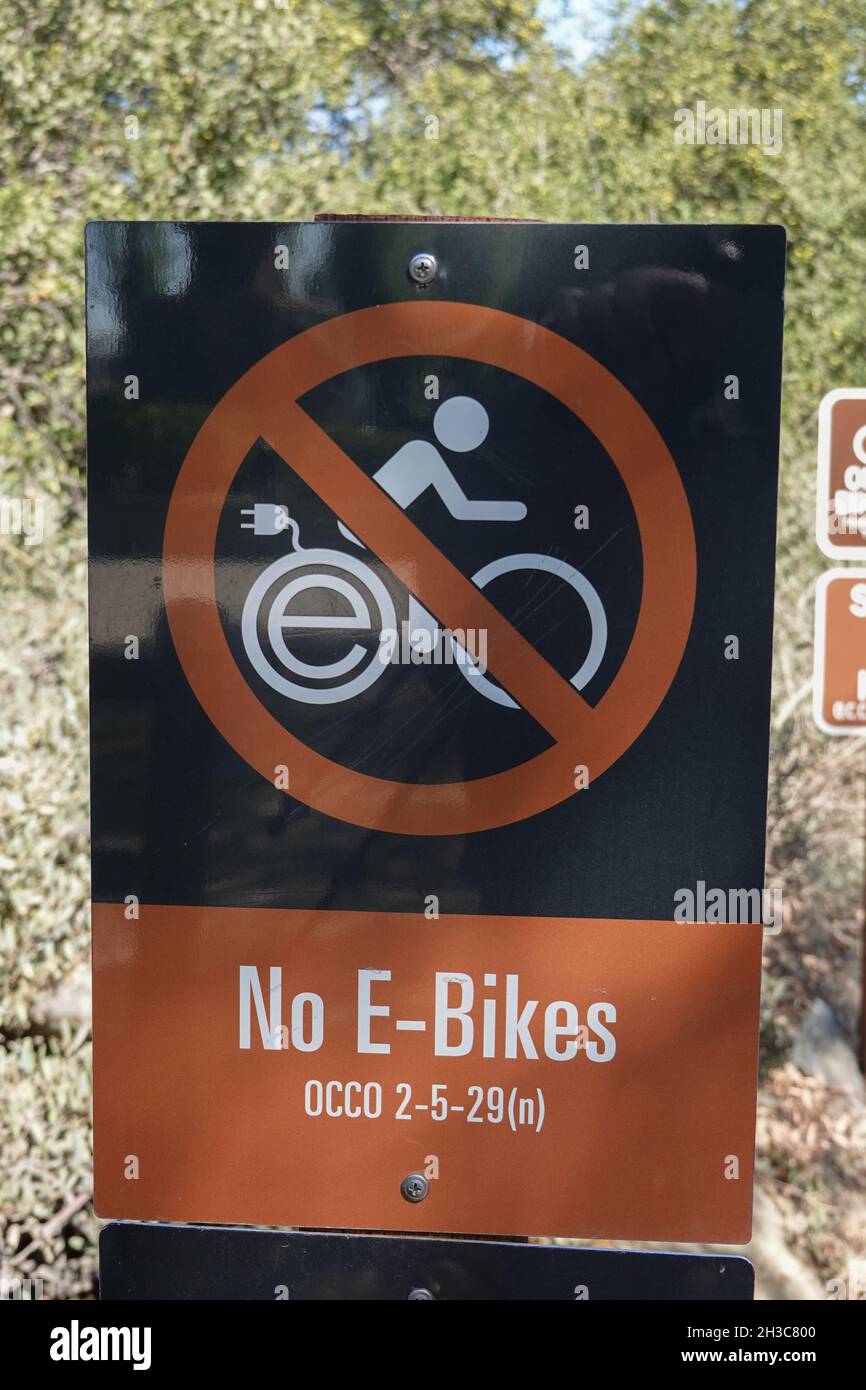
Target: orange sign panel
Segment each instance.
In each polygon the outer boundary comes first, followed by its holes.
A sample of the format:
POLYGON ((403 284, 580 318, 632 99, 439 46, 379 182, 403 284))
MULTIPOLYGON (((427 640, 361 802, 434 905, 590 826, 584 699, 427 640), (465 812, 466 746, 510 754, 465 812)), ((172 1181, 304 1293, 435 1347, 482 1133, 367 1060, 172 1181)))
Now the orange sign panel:
POLYGON ((816 590, 813 708, 815 721, 824 732, 836 735, 866 735, 866 569, 852 567, 828 572, 819 579, 816 590))
POLYGON ((96 1209, 104 1217, 231 1223, 746 1242, 750 1233, 761 926, 627 920, 577 921, 543 918, 442 916, 147 906, 130 922, 123 906, 94 905, 96 1209), (405 1201, 400 1186, 412 1172, 427 1177, 430 1194, 418 1205, 405 1201))

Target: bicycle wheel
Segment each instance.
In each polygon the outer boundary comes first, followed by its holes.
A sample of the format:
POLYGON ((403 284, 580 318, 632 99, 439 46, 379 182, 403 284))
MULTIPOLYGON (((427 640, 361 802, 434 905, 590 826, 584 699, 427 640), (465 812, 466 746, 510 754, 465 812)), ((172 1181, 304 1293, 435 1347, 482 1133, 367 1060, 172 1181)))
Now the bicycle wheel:
MULTIPOLYGON (((534 570, 551 574, 565 582, 580 596, 588 611, 591 625, 590 646, 582 663, 569 681, 578 690, 583 689, 598 671, 607 646, 608 630, 605 610, 596 589, 583 574, 565 561, 549 555, 524 553, 501 557, 481 568, 472 577, 472 582, 482 590, 493 580, 503 575, 523 570, 534 570)), ((452 638, 455 654, 461 654, 456 663, 461 672, 473 688, 490 700, 504 707, 515 709, 521 708, 502 688, 481 671, 468 653, 452 638)))
POLYGON ((356 557, 322 548, 293 552, 272 563, 252 584, 242 610, 241 633, 244 649, 255 671, 273 690, 301 703, 321 705, 345 702, 366 690, 381 676, 387 663, 380 658, 380 642, 372 654, 357 641, 343 657, 327 663, 305 662, 288 648, 286 631, 332 631, 379 633, 396 630, 396 612, 387 588, 371 568, 356 557), (310 589, 331 591, 348 601, 350 615, 314 616, 289 612, 289 604, 302 593, 310 589), (271 651, 279 663, 279 668, 264 649, 260 637, 260 624, 263 606, 267 606, 265 626, 271 651), (291 675, 317 682, 339 679, 356 671, 352 678, 337 685, 310 685, 291 679, 291 675), (275 584, 295 571, 306 571, 291 578, 269 599, 275 584), (327 567, 323 572, 316 569, 317 565, 327 567), (368 663, 358 670, 367 655, 368 663))

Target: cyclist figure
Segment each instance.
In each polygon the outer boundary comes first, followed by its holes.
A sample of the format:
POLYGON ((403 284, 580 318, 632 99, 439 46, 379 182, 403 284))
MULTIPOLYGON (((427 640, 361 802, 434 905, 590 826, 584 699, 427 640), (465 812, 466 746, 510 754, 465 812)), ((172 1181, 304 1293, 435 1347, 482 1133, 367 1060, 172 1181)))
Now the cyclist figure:
MULTIPOLYGON (((258 503, 242 512, 253 519, 240 524, 258 535, 272 536, 290 529, 293 544, 289 554, 271 564, 254 583, 245 601, 242 623, 243 642, 253 667, 274 690, 305 703, 328 704, 352 698, 370 686, 386 666, 374 661, 361 668, 365 649, 357 642, 343 658, 324 667, 305 663, 288 648, 283 631, 316 627, 368 628, 367 601, 356 585, 359 580, 372 599, 381 632, 397 631, 392 597, 376 572, 356 556, 323 548, 305 549, 300 543, 297 523, 282 504, 258 503), (351 617, 311 617, 294 613, 289 606, 296 594, 313 587, 338 592, 352 607, 351 617), (277 669, 262 647, 259 636, 260 609, 268 604, 268 638, 282 669, 277 669), (272 602, 270 587, 283 578, 288 582, 272 602), (322 680, 352 675, 338 686, 324 686, 322 680), (317 685, 301 684, 286 676, 286 670, 317 685)), ((430 487, 457 520, 520 521, 528 515, 525 504, 515 501, 468 499, 435 444, 416 438, 403 446, 372 475, 380 486, 405 512, 430 487)), ((607 621, 604 607, 591 581, 569 563, 552 555, 521 552, 492 560, 469 577, 479 590, 506 574, 528 571, 550 574, 568 586, 581 598, 592 623, 589 649, 569 682, 579 691, 595 676, 607 647, 607 621)), ((438 405, 432 427, 438 443, 454 453, 469 453, 487 438, 490 420, 484 407, 471 396, 454 396, 438 405)), ((480 695, 506 708, 520 708, 509 694, 486 675, 481 663, 450 634, 459 670, 480 695)), ((415 650, 429 653, 441 636, 437 620, 409 593, 410 646, 415 650)), ((339 520, 339 533, 363 551, 367 547, 339 520)))
MULTIPOLYGON (((460 520, 485 521, 521 521, 528 512, 524 503, 513 501, 473 500, 466 496, 436 445, 426 440, 416 439, 403 446, 372 475, 380 486, 404 511, 430 487, 435 491, 452 516, 460 520)), ((455 395, 440 404, 433 418, 433 431, 440 444, 454 453, 467 453, 479 447, 489 432, 489 420, 486 410, 475 398, 455 395)), ((356 544, 361 544, 342 523, 338 523, 341 533, 356 544)))

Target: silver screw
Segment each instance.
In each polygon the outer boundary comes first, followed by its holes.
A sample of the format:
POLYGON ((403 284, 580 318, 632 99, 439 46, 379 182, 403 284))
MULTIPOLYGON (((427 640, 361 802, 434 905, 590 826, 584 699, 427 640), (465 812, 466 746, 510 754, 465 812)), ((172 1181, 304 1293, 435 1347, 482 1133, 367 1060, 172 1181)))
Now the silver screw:
POLYGON ((416 1288, 411 1291, 408 1296, 408 1301, 435 1301, 435 1297, 429 1290, 422 1288, 416 1288))
POLYGON ((409 277, 418 285, 425 287, 432 283, 438 272, 438 264, 435 256, 431 253, 418 253, 411 258, 408 268, 409 277))
POLYGON ((400 1187, 401 1194, 405 1200, 411 1203, 418 1203, 425 1199, 429 1191, 429 1182, 423 1174, 411 1173, 402 1180, 400 1187))

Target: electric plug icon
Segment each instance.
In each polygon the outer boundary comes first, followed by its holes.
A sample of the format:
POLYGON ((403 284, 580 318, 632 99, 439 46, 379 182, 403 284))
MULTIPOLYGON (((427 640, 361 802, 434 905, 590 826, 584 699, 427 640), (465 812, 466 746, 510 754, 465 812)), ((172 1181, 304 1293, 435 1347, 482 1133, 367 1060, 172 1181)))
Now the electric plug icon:
POLYGON ((255 536, 272 536, 280 534, 289 527, 290 521, 288 509, 284 504, 266 503, 257 503, 253 507, 241 509, 241 516, 252 516, 252 521, 241 521, 241 529, 253 529, 255 536))

